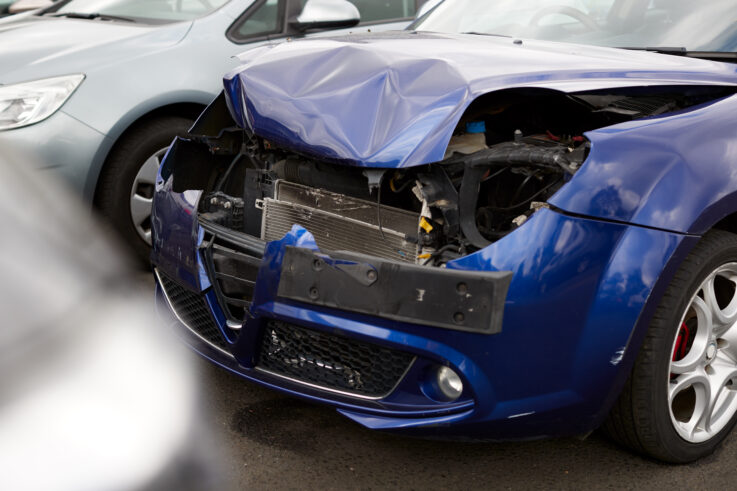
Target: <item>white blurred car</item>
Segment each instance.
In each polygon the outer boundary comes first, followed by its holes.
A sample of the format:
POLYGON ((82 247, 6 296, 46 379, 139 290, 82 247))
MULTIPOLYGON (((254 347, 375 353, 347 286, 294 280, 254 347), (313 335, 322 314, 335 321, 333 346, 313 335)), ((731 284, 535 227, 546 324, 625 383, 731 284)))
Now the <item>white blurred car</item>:
POLYGON ((51 6, 54 2, 50 0, 18 0, 11 4, 8 10, 9 14, 14 14, 34 10, 51 6))
POLYGON ((197 391, 187 353, 182 353, 166 328, 158 326, 150 300, 142 296, 113 247, 88 218, 76 198, 46 179, 51 176, 29 171, 27 156, 11 159, 11 152, 4 148, 0 158, 0 226, 13 231, 13 239, 0 244, 0 270, 6 280, 0 288, 0 308, 4 314, 0 337, 0 465, 3 489, 105 490, 218 488, 217 473, 212 472, 211 455, 216 445, 209 445, 196 413, 197 391))

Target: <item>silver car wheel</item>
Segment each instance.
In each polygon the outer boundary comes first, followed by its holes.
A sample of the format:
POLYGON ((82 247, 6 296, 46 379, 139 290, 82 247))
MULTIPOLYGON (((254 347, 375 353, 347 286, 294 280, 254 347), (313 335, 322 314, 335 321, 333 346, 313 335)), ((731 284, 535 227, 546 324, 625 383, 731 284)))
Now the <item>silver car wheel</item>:
POLYGON ((737 263, 730 263, 721 266, 709 275, 696 292, 681 319, 681 325, 673 342, 672 358, 669 367, 668 402, 672 424, 681 438, 691 443, 702 443, 716 436, 730 421, 737 410, 737 263))
POLYGON ((138 172, 133 182, 130 195, 130 216, 135 229, 142 240, 151 246, 151 217, 154 186, 160 163, 169 147, 159 150, 145 160, 138 172))

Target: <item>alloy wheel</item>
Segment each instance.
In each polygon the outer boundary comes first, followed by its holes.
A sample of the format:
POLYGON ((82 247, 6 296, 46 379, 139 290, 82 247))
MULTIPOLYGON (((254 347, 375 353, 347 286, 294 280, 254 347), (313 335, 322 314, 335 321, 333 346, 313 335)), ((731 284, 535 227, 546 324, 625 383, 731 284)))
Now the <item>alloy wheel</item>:
POLYGON ((681 323, 673 343, 668 382, 668 403, 672 424, 681 438, 690 443, 702 443, 711 439, 727 426, 737 410, 737 263, 729 263, 721 266, 711 273, 701 285, 691 300, 681 319, 681 323))
POLYGON ((152 205, 155 182, 159 167, 164 156, 168 148, 165 147, 157 151, 143 162, 133 182, 130 195, 130 215, 134 228, 142 240, 151 246, 151 219, 152 205))

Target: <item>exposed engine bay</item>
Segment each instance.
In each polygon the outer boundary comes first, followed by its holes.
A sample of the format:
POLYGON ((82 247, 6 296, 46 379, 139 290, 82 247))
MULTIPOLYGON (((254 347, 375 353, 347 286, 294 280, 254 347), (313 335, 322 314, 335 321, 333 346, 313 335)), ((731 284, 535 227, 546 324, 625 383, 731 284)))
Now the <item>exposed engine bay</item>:
POLYGON ((479 98, 468 108, 456 129, 443 161, 420 166, 397 169, 364 168, 319 159, 280 147, 232 125, 222 96, 193 128, 189 151, 199 156, 176 174, 174 186, 181 189, 203 189, 199 218, 268 241, 280 239, 297 223, 312 233, 321 250, 349 252, 436 267, 490 245, 518 228, 577 172, 590 150, 584 132, 620 123, 680 110, 731 94, 734 89, 722 87, 648 87, 572 94, 540 89, 514 89, 499 91, 479 98), (203 159, 209 159, 214 165, 202 167, 203 159))

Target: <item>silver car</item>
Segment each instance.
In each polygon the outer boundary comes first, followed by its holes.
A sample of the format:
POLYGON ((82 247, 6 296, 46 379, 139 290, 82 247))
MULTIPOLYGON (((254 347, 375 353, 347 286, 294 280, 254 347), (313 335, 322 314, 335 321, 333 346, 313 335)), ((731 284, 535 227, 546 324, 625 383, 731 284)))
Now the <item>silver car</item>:
POLYGON ((222 76, 238 64, 231 56, 257 45, 289 37, 325 35, 328 29, 348 31, 362 19, 361 30, 400 29, 408 23, 424 0, 190 0, 63 0, 43 10, 0 19, 0 149, 9 148, 34 155, 44 169, 52 169, 89 203, 94 203, 143 257, 149 255, 151 202, 154 181, 159 162, 175 135, 186 131, 206 105, 222 90, 222 76))
MULTIPOLYGON (((16 0, 7 9, 9 14, 14 14, 47 7, 53 4, 53 0, 16 0)), ((1 4, 3 0, 0 0, 1 4)))

